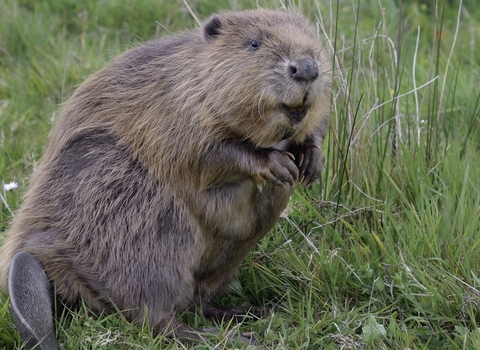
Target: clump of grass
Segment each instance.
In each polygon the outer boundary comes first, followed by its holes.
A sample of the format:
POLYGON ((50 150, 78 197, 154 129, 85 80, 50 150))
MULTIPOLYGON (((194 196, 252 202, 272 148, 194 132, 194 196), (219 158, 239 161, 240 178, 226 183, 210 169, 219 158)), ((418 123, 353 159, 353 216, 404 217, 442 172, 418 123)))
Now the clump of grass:
MULTIPOLYGON (((273 303, 279 307, 264 319, 245 321, 240 329, 255 331, 266 348, 293 349, 471 349, 480 348, 480 259, 480 95, 477 88, 480 72, 479 24, 474 21, 477 11, 474 0, 421 2, 395 0, 335 1, 261 1, 220 3, 213 0, 188 3, 200 19, 219 9, 262 6, 299 8, 316 22, 334 58, 335 91, 332 103, 332 120, 325 146, 326 164, 320 184, 309 190, 298 188, 289 209, 271 234, 265 237, 247 258, 230 294, 217 298, 220 304, 260 305, 273 303)), ((169 30, 191 27, 194 22, 181 0, 166 2, 148 1, 136 6, 124 1, 87 2, 27 1, 6 1, 0 14, 0 182, 18 181, 20 188, 2 194, 0 206, 0 231, 5 231, 13 211, 19 206, 30 171, 35 166, 59 105, 82 79, 132 43, 169 30)), ((94 316, 83 306, 80 311, 68 312, 57 322, 57 337, 64 348, 106 349, 127 348, 183 348, 178 344, 168 342, 164 336, 153 339, 149 327, 129 324, 121 315, 94 316)), ((0 295, 0 347, 11 348, 18 345, 5 294, 0 295)), ((182 315, 183 320, 199 328, 211 325, 192 309, 182 315)), ((196 348, 223 348, 227 346, 220 336, 196 348)), ((225 322, 218 326, 225 331, 237 326, 225 322)))

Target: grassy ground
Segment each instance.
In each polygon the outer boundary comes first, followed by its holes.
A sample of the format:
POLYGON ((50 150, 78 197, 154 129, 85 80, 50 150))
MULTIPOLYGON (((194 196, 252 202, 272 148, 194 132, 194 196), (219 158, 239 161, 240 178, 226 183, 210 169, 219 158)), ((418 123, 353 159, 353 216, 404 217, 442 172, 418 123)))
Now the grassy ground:
MULTIPOLYGON (((289 210, 276 227, 247 258, 231 293, 218 299, 223 304, 264 304, 270 301, 282 303, 286 308, 260 320, 251 320, 241 324, 239 329, 255 331, 267 349, 480 349, 480 89, 480 12, 473 1, 431 1, 417 2, 396 0, 328 1, 294 1, 304 13, 320 23, 335 58, 335 94, 332 104, 332 122, 325 145, 327 163, 320 183, 311 190, 297 189, 289 210)), ((21 205, 21 198, 59 108, 74 88, 87 76, 124 49, 153 36, 165 34, 164 26, 174 31, 196 25, 181 0, 147 0, 137 4, 127 1, 0 0, 0 183, 18 182, 19 188, 0 192, 0 245, 13 211, 21 205)), ((65 349, 120 349, 181 348, 179 344, 167 344, 163 338, 152 339, 148 327, 133 326, 117 315, 99 318, 83 310, 67 315, 57 323, 57 337, 65 349)), ((252 1, 189 0, 192 10, 202 19, 217 10, 255 7, 257 2, 271 7, 292 6, 293 1, 252 1)), ((6 296, 0 293, 0 348, 12 349, 18 347, 6 296)), ((205 327, 210 324, 194 312, 187 312, 181 317, 192 326, 205 327)), ((220 337, 198 349, 227 347, 220 337)), ((226 323, 219 326, 224 330, 238 326, 226 323)))

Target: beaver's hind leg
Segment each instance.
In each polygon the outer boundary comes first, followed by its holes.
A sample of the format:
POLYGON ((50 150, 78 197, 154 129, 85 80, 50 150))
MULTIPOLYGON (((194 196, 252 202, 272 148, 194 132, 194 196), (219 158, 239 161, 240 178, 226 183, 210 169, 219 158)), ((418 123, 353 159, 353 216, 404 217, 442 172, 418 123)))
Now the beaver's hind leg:
MULTIPOLYGON (((181 322, 173 316, 166 326, 163 322, 161 324, 154 328, 154 336, 160 333, 166 334, 170 338, 175 339, 186 345, 194 345, 200 343, 206 343, 209 334, 212 335, 218 335, 219 331, 216 327, 212 327, 201 329, 197 329, 181 322)), ((231 330, 224 333, 225 339, 235 342, 242 342, 248 345, 258 346, 260 343, 257 338, 253 333, 240 333, 235 330, 231 330)))
POLYGON ((206 318, 211 319, 217 321, 233 319, 236 321, 240 321, 244 319, 249 316, 253 316, 259 318, 266 315, 270 311, 270 307, 245 306, 225 307, 219 306, 215 306, 211 304, 203 304, 202 309, 203 313, 206 318))
POLYGON ((14 257, 11 263, 8 282, 8 289, 10 297, 10 303, 14 318, 15 324, 20 336, 20 340, 25 343, 25 348, 29 349, 33 348, 43 350, 50 350, 59 349, 55 335, 53 322, 52 305, 52 297, 50 283, 39 261, 29 253, 23 252, 19 252, 14 257))

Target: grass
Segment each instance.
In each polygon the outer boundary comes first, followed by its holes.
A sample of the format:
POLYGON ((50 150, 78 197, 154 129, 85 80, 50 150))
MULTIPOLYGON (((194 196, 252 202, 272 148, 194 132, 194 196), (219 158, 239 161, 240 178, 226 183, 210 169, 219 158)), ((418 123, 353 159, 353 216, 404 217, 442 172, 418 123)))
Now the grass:
MULTIPOLYGON (((250 320, 240 325, 241 329, 255 331, 266 348, 278 349, 480 349, 480 95, 477 84, 480 79, 480 13, 474 0, 417 2, 396 0, 258 1, 259 5, 298 7, 321 26, 335 61, 335 95, 332 101, 332 120, 324 149, 328 160, 320 182, 312 190, 298 189, 285 216, 246 259, 230 293, 219 297, 220 303, 262 305, 272 301, 284 304, 284 309, 259 320, 250 320)), ((13 213, 19 206, 31 172, 39 158, 60 105, 83 79, 121 51, 153 36, 166 34, 162 26, 174 31, 196 25, 182 1, 148 0, 138 4, 127 1, 4 0, 0 5, 0 182, 17 181, 19 189, 0 192, 0 245, 13 213)), ((120 315, 94 316, 83 307, 79 312, 67 314, 57 322, 57 337, 65 349, 180 349, 182 345, 166 343, 164 337, 152 338, 148 327, 128 324, 120 315)), ((5 294, 0 294, 0 348, 12 349, 19 346, 5 294)), ((255 8, 257 1, 189 1, 194 13, 201 19, 220 9, 255 8)), ((185 312, 181 319, 194 326, 206 327, 210 324, 195 312, 185 312)), ((214 338, 197 349, 226 348, 221 338, 214 338)), ((220 327, 224 331, 238 326, 224 322, 220 327)))

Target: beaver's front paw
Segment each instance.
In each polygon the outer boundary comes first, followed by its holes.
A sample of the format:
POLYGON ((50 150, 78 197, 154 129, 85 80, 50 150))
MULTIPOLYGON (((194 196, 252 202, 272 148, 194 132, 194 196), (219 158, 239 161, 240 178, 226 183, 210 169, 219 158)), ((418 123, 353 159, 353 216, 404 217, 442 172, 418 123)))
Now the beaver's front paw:
POLYGON ((265 166, 258 175, 261 180, 272 183, 278 186, 287 187, 287 186, 294 187, 299 178, 299 170, 295 163, 295 157, 291 153, 283 151, 273 150, 267 154, 265 166))
POLYGON ((314 146, 308 146, 301 150, 298 154, 297 159, 297 163, 299 170, 299 178, 302 179, 302 185, 306 187, 310 187, 314 181, 318 179, 320 172, 323 167, 324 161, 324 156, 322 152, 318 147, 314 146))

